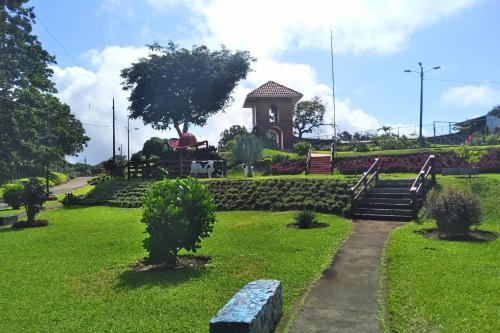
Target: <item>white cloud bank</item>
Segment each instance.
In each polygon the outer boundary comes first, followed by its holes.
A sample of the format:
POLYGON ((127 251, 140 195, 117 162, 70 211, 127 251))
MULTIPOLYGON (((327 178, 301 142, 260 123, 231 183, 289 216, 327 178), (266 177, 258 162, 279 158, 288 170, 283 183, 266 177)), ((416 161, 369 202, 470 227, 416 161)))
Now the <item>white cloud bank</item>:
POLYGON ((452 87, 444 91, 441 97, 441 102, 450 106, 463 107, 485 107, 490 108, 496 105, 500 104, 500 89, 496 89, 488 85, 466 85, 464 86, 452 87))
MULTIPOLYGON (((329 28, 334 27, 335 51, 358 53, 364 52, 387 53, 395 52, 404 47, 411 33, 442 18, 459 12, 472 4, 474 0, 445 0, 437 2, 431 0, 411 1, 324 1, 314 0, 306 1, 285 0, 273 1, 255 0, 251 2, 224 0, 201 1, 197 0, 143 0, 156 11, 167 10, 173 6, 183 6, 191 12, 195 28, 188 38, 189 43, 206 44, 214 48, 224 43, 229 49, 248 49, 258 59, 247 79, 235 89, 233 96, 235 101, 226 111, 211 118, 206 127, 190 129, 201 139, 207 139, 213 144, 217 144, 220 131, 234 124, 251 127, 250 110, 241 108, 245 95, 270 79, 303 93, 305 100, 319 95, 328 105, 325 121, 330 122, 333 117, 331 98, 331 88, 318 80, 314 68, 310 65, 285 62, 279 59, 283 52, 298 49, 329 49, 329 28)), ((84 123, 109 126, 111 122, 111 98, 115 97, 117 123, 117 142, 126 150, 127 93, 121 87, 120 71, 148 52, 145 48, 113 46, 87 52, 83 57, 91 63, 91 69, 77 67, 55 68, 55 80, 59 89, 61 99, 66 102, 84 123)), ((336 102, 337 120, 341 130, 368 130, 380 127, 381 123, 375 118, 359 108, 346 96, 340 96, 336 102)), ((87 133, 92 139, 88 147, 78 160, 86 157, 88 162, 95 163, 111 156, 111 128, 86 125, 87 133)), ((137 151, 145 140, 152 136, 172 137, 176 135, 173 131, 161 133, 143 125, 141 121, 133 121, 131 127, 141 129, 131 133, 131 152, 137 151)), ((133 16, 133 5, 129 0, 104 0, 103 9, 123 7, 133 16)), ((332 129, 325 129, 324 134, 330 133, 332 129)))

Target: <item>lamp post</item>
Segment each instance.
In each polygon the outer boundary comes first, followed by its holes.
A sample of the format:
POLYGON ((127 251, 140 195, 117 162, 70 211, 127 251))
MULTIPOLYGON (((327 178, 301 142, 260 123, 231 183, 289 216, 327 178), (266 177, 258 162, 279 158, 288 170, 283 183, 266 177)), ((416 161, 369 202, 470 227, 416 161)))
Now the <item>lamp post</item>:
POLYGON ((420 114, 419 129, 418 144, 421 149, 424 145, 424 140, 422 135, 422 131, 423 109, 423 87, 424 73, 429 72, 427 71, 437 70, 441 68, 442 67, 438 66, 424 70, 421 62, 418 63, 420 70, 418 71, 409 70, 405 70, 404 72, 409 73, 416 73, 420 74, 420 89, 420 114))

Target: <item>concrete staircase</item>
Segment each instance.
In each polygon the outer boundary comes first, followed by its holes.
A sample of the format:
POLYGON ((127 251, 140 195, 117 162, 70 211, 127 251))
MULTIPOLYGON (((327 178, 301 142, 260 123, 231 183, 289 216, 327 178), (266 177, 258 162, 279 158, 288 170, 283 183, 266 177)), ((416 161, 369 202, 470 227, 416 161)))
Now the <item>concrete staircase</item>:
POLYGON ((326 156, 311 156, 309 163, 308 175, 309 174, 331 174, 331 160, 330 156, 324 155, 326 156))
POLYGON ((403 179, 399 180, 378 180, 375 185, 367 190, 363 197, 357 203, 353 213, 355 219, 369 220, 400 221, 409 221, 413 219, 413 214, 410 189, 414 181, 411 179, 403 179))

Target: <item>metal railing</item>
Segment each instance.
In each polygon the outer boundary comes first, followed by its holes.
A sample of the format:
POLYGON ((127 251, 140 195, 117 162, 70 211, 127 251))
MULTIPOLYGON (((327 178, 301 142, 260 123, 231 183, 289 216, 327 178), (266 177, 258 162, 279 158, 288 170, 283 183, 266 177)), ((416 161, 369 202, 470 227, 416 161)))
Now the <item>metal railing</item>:
POLYGON ((355 186, 351 187, 351 208, 353 211, 355 210, 357 201, 359 200, 366 191, 371 183, 378 180, 380 171, 380 167, 379 158, 376 158, 374 162, 371 166, 363 175, 361 179, 357 182, 355 186))
POLYGON ((414 217, 417 217, 418 212, 421 205, 429 188, 436 185, 435 160, 435 155, 430 155, 426 161, 423 166, 412 185, 410 189, 411 199, 411 203, 414 217), (428 179, 427 179, 430 174, 431 176, 430 183, 428 179))

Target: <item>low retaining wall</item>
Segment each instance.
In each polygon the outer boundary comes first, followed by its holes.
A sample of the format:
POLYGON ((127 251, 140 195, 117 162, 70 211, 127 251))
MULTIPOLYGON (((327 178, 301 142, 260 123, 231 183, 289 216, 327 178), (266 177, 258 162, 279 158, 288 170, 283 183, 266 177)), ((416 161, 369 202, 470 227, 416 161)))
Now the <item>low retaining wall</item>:
MULTIPOLYGON (((372 165, 375 158, 379 157, 381 172, 407 172, 414 173, 419 172, 430 154, 436 155, 436 171, 441 172, 443 168, 467 168, 467 165, 452 152, 446 152, 440 153, 428 152, 426 153, 413 153, 396 155, 365 156, 336 158, 335 163, 335 167, 340 173, 347 174, 361 173, 365 171, 372 165)), ((500 149, 490 149, 481 159, 476 166, 479 172, 500 172, 500 149)))

